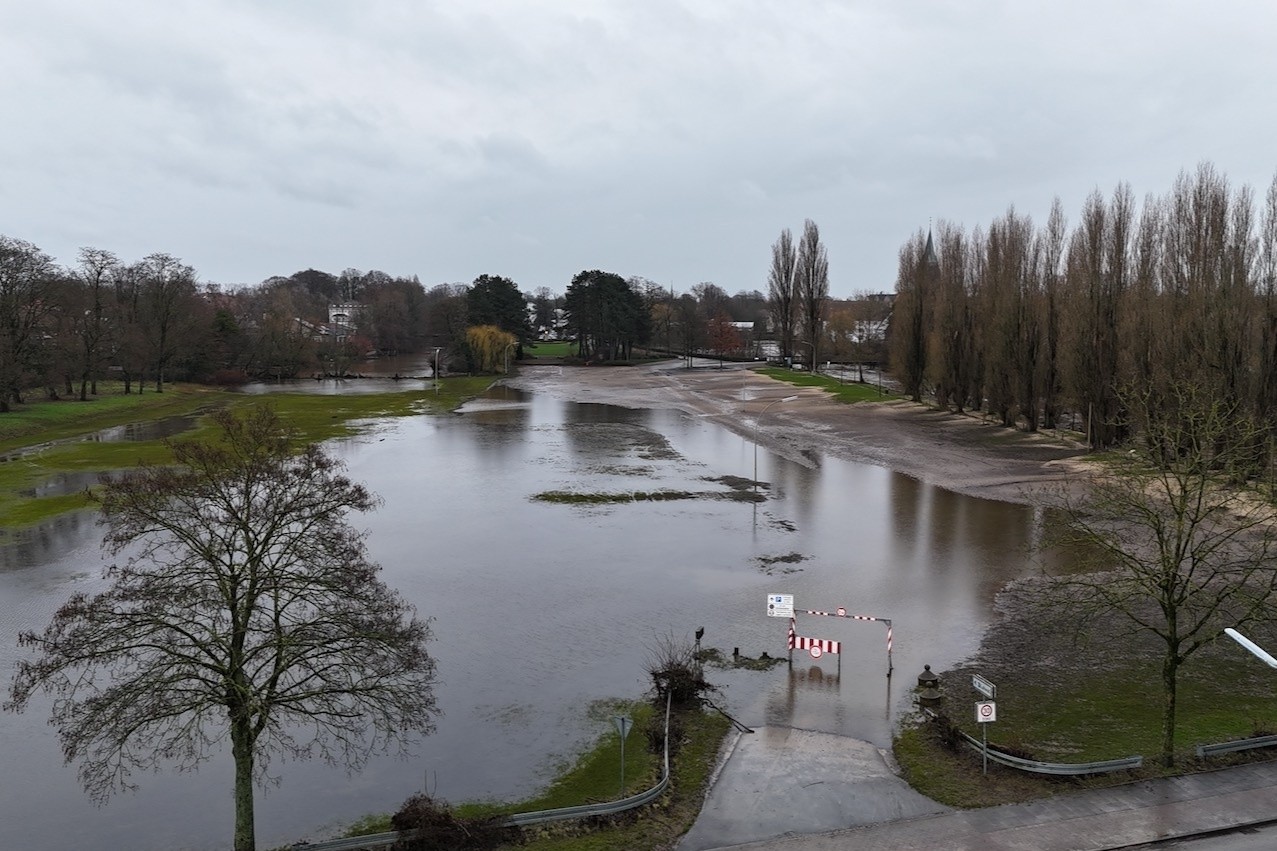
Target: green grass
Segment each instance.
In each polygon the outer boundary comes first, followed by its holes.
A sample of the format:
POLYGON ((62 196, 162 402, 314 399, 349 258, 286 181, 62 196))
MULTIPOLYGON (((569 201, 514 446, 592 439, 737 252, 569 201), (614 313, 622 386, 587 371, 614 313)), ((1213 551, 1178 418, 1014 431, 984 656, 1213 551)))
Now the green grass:
MULTIPOLYGON (((133 468, 143 464, 171 463, 171 451, 163 440, 104 442, 73 440, 111 426, 202 412, 225 405, 271 404, 285 421, 297 429, 299 445, 353 435, 365 429, 368 421, 382 418, 446 412, 482 392, 493 382, 490 376, 444 378, 439 389, 334 396, 282 393, 254 397, 222 390, 173 385, 165 393, 110 397, 87 403, 49 402, 24 406, 10 414, 0 414, 1 447, 10 452, 54 440, 74 441, 41 447, 37 452, 0 464, 0 527, 15 528, 30 525, 88 505, 83 493, 37 499, 25 494, 58 473, 101 473, 133 468)), ((176 440, 203 439, 212 435, 214 427, 203 417, 194 429, 176 436, 176 440)))
POLYGON ((760 374, 800 387, 817 387, 826 391, 840 401, 850 404, 869 401, 873 402, 894 400, 902 397, 887 393, 880 394, 875 384, 840 383, 838 379, 808 372, 796 371, 779 367, 764 367, 756 371, 760 374))
POLYGON ((547 826, 543 835, 518 846, 535 851, 620 851, 624 849, 670 848, 690 828, 701 808, 709 777, 714 767, 721 744, 730 730, 730 723, 718 713, 706 712, 681 713, 682 737, 671 768, 671 787, 662 802, 633 816, 619 816, 612 825, 590 833, 572 833, 579 825, 547 826))
POLYGON ((0 452, 5 452, 43 442, 68 438, 123 424, 190 413, 204 406, 233 395, 226 390, 181 384, 166 385, 164 393, 156 393, 150 388, 143 394, 122 395, 122 386, 112 382, 99 382, 99 395, 84 402, 73 400, 48 401, 29 394, 28 402, 0 415, 0 452))
MULTIPOLYGON (((908 781, 921 793, 952 806, 984 806, 1041 797, 1060 790, 1125 782, 1135 777, 1165 776, 1229 763, 1219 758, 1203 763, 1195 757, 1195 745, 1240 739, 1277 729, 1277 710, 1270 685, 1257 681, 1257 667, 1245 658, 1194 658, 1181 671, 1178 692, 1175 768, 1161 766, 1162 695, 1159 668, 1149 660, 1071 671, 1046 677, 1024 676, 998 682, 998 721, 989 725, 989 745, 1044 762, 1079 763, 1143 755, 1143 769, 1077 780, 1038 777, 992 764, 987 778, 980 773, 980 756, 963 745, 955 754, 945 750, 929 724, 905 726, 895 740, 895 754, 908 781)), ((949 693, 941 707, 970 736, 982 735, 972 715, 973 695, 958 685, 959 694, 949 693)), ((1234 761, 1271 758, 1271 752, 1257 751, 1228 758, 1234 761)), ((946 681, 970 682, 965 671, 961 677, 946 677, 946 681)))
POLYGON ((548 342, 541 342, 525 347, 525 355, 532 357, 549 357, 558 358, 575 356, 577 344, 572 342, 564 341, 550 341, 548 342))
MULTIPOLYGON (((519 848, 540 851, 601 851, 671 847, 691 826, 699 812, 708 781, 722 743, 731 728, 729 722, 715 711, 676 712, 676 723, 681 730, 672 758, 670 789, 658 804, 631 815, 621 815, 603 824, 588 825, 572 821, 528 829, 519 848)), ((620 792, 620 759, 617 733, 606 733, 542 793, 525 801, 503 804, 484 802, 462 804, 454 808, 460 817, 482 817, 541 810, 617 799, 620 792)), ((636 720, 626 744, 626 794, 634 794, 652 786, 659 778, 661 756, 648 751, 643 730, 646 724, 663 724, 664 713, 645 703, 607 705, 605 712, 596 712, 602 722, 608 714, 627 712, 636 720)), ((365 817, 352 826, 351 836, 391 830, 389 815, 365 817)))

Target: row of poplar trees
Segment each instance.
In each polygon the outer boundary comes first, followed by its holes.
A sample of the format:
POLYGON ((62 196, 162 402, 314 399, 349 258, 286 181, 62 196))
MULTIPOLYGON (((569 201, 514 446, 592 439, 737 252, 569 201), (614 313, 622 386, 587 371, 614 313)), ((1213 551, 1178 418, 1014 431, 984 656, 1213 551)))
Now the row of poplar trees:
POLYGON ((1212 164, 1204 163, 1193 172, 1182 172, 1165 195, 1150 195, 1138 206, 1128 185, 1121 183, 1107 200, 1097 191, 1085 201, 1077 223, 1070 228, 1058 197, 1043 228, 1012 208, 983 230, 941 222, 932 233, 917 233, 900 249, 897 294, 890 331, 892 366, 906 394, 919 402, 925 394, 954 411, 981 410, 1027 430, 1077 424, 1094 449, 1117 445, 1132 431, 1128 400, 1171 399, 1185 384, 1205 389, 1221 404, 1254 423, 1268 423, 1277 409, 1277 178, 1260 205, 1249 187, 1234 188, 1212 164))
POLYGON ((784 229, 772 247, 772 260, 768 275, 768 308, 772 327, 777 337, 782 357, 789 358, 796 355, 795 348, 799 343, 810 349, 811 365, 814 370, 819 360, 819 344, 829 298, 829 272, 827 252, 814 221, 807 219, 797 246, 789 229, 784 229))

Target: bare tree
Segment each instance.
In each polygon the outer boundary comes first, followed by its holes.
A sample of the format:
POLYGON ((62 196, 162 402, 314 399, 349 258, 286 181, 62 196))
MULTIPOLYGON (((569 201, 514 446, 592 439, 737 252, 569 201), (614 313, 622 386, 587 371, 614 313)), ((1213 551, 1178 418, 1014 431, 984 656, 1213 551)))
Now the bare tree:
POLYGON ((113 276, 120 270, 120 262, 112 252, 85 247, 79 250, 79 267, 74 273, 84 290, 84 304, 76 317, 76 330, 80 345, 79 377, 80 381, 79 397, 81 401, 87 400, 90 390, 96 395, 100 364, 110 326, 108 316, 110 288, 113 276))
POLYGON ((189 331, 190 305, 196 294, 194 270, 168 254, 158 253, 147 256, 141 263, 141 329, 145 337, 155 378, 156 392, 162 392, 167 368, 186 341, 184 331, 189 331))
POLYGON ((18 661, 7 709, 22 710, 38 689, 56 696, 51 715, 68 762, 80 762, 80 781, 97 801, 129 786, 131 773, 171 762, 186 768, 210 758, 228 737, 235 766, 234 848, 243 851, 254 849, 253 784, 264 776, 271 756, 318 757, 355 769, 371 754, 433 728, 435 663, 425 650, 429 629, 400 597, 377 579, 378 566, 368 561, 361 536, 343 520, 348 512, 373 508, 375 497, 340 474, 340 465, 313 444, 294 456, 289 435, 271 409, 261 406, 246 414, 214 413, 220 439, 173 444, 177 467, 148 467, 108 482, 101 498, 107 546, 114 555, 129 550, 128 562, 109 568, 110 588, 95 596, 75 594, 42 633, 24 632, 18 642, 39 652, 34 660, 18 661))
POLYGON ((772 248, 772 261, 768 277, 768 304, 775 331, 779 338, 781 357, 792 357, 796 306, 796 274, 797 256, 790 230, 785 228, 772 248))
POLYGON ((1058 195, 1052 203, 1045 231, 1038 235, 1041 266, 1041 326, 1042 336, 1041 383, 1043 424, 1046 429, 1056 429, 1060 411, 1063 380, 1061 362, 1062 328, 1062 258, 1067 234, 1066 218, 1058 195))
POLYGON ((820 239, 818 227, 814 221, 807 218, 799 245, 796 266, 796 286, 801 326, 806 340, 811 345, 812 371, 816 371, 819 360, 818 348, 824 314, 829 295, 828 259, 826 249, 820 239))
POLYGON ((54 305, 49 296, 54 276, 53 260, 33 244, 0 235, 0 412, 9 412, 11 402, 22 402, 23 374, 29 368, 40 344, 40 325, 54 305))
POLYGON ((1114 614, 1135 632, 1153 635, 1162 649, 1161 677, 1163 686, 1162 761, 1169 767, 1174 759, 1178 675, 1183 664, 1228 626, 1245 624, 1267 616, 1277 590, 1277 565, 1273 560, 1277 536, 1277 513, 1270 490, 1238 481, 1237 471, 1251 469, 1258 442, 1222 439, 1258 426, 1238 407, 1198 384, 1176 385, 1168 399, 1148 394, 1126 394, 1121 403, 1133 414, 1139 440, 1099 472, 1086 499, 1064 496, 1063 523, 1056 537, 1095 571, 1069 575, 1057 580, 1067 602, 1082 621, 1114 614))
POLYGON ((919 232, 900 248, 896 287, 897 295, 892 315, 889 334, 892 366, 900 380, 905 393, 915 402, 921 402, 924 381, 927 374, 927 319, 934 311, 933 299, 940 267, 931 233, 926 234, 925 242, 919 232))

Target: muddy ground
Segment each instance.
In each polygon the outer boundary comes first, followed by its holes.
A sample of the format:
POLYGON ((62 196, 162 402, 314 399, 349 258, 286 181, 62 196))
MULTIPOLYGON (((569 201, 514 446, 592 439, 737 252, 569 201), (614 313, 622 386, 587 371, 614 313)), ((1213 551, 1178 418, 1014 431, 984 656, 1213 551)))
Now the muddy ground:
POLYGON ((1065 433, 1035 434, 1004 428, 977 416, 952 414, 904 401, 848 405, 815 388, 800 388, 763 376, 743 365, 685 367, 679 360, 635 367, 526 366, 506 384, 566 400, 635 408, 676 409, 708 419, 752 439, 798 463, 812 465, 819 454, 883 466, 933 485, 969 495, 1021 503, 1049 497, 1063 487, 1077 485, 1085 478, 1084 447, 1065 433), (774 403, 791 394, 799 398, 787 403, 774 403))

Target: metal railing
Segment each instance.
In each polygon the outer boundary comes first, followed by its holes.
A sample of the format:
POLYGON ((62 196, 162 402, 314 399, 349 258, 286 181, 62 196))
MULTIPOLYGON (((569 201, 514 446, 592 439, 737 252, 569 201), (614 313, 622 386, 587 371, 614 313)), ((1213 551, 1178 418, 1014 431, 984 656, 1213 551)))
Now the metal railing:
MULTIPOLYGON (((1084 763, 1049 763, 1026 759, 1003 753, 992 748, 987 748, 987 759, 1003 765, 1032 773, 1062 776, 1080 776, 1142 767, 1143 756, 1136 756, 1112 760, 1084 763)), ((985 754, 985 746, 978 740, 962 731, 958 731, 969 746, 978 753, 985 754)))
MULTIPOLYGON (((668 788, 670 780, 669 737, 671 710, 670 696, 667 692, 662 772, 661 777, 654 786, 642 792, 617 801, 558 808, 510 815, 493 821, 496 826, 523 827, 559 821, 598 816, 613 815, 645 805, 655 800, 668 788)), ((296 851, 358 851, 387 848, 395 843, 402 835, 397 831, 311 843, 299 843, 292 846, 296 851)))
POLYGON ((1198 745, 1195 752, 1199 758, 1203 758, 1252 749, 1268 747, 1277 745, 1277 735, 1263 736, 1214 744, 1198 745))

